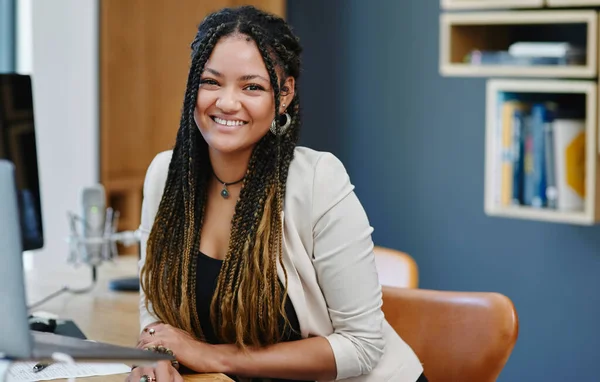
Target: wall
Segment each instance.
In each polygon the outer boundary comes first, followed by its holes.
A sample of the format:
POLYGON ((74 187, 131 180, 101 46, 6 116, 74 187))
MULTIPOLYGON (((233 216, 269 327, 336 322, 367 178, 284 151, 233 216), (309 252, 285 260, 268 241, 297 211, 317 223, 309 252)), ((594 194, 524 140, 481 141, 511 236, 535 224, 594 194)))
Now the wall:
MULTIPOLYGON (((98 183, 98 33, 97 28, 98 8, 96 0, 33 0, 30 7, 20 9, 30 9, 33 28, 32 39, 32 52, 20 52, 17 57, 32 57, 32 73, 34 84, 34 99, 41 186, 45 247, 40 254, 53 257, 58 261, 65 261, 69 250, 65 241, 68 234, 67 211, 79 213, 78 200, 80 188, 98 183)), ((28 44, 21 39, 20 49, 27 49, 28 44)), ((27 70, 28 62, 21 62, 19 66, 27 70)), ((26 20, 27 16, 21 15, 20 19, 26 20)))
POLYGON ((14 66, 15 56, 14 52, 15 28, 15 0, 0 0, 0 73, 5 72, 10 72, 14 71, 14 66))
POLYGON ((305 122, 302 143, 317 148, 331 150, 343 160, 374 227, 374 239, 377 244, 405 250, 415 257, 420 268, 421 287, 447 290, 498 291, 510 297, 516 305, 520 320, 520 338, 499 381, 535 380, 541 381, 597 380, 600 369, 598 358, 600 341, 600 227, 584 227, 487 217, 483 212, 485 79, 443 78, 438 75, 439 1, 368 2, 359 0, 288 1, 288 17, 305 46, 305 71, 300 82, 304 105, 305 122))

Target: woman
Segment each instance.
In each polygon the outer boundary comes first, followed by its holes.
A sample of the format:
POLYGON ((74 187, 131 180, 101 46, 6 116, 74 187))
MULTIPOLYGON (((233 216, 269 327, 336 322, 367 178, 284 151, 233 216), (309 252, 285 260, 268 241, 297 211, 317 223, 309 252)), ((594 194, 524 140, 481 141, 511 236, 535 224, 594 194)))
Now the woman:
POLYGON ((423 370, 416 356, 385 321, 381 309, 382 299, 373 256, 372 230, 342 164, 332 155, 296 146, 300 125, 299 100, 296 83, 300 73, 300 43, 284 20, 249 6, 218 11, 204 19, 192 44, 192 58, 179 130, 174 150, 158 154, 149 167, 145 180, 142 218, 141 323, 140 348, 173 352, 177 363, 161 362, 156 368, 134 367, 127 381, 182 381, 178 366, 196 372, 222 372, 241 380, 316 381, 352 378, 356 381, 418 381, 423 370))

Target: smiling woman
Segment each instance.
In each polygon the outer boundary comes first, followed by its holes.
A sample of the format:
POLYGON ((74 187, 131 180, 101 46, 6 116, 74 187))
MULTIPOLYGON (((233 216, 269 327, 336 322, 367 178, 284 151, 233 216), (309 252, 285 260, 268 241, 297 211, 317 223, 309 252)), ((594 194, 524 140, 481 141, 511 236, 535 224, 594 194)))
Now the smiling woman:
POLYGON ((174 150, 157 154, 146 174, 142 212, 140 334, 139 348, 174 353, 178 363, 133 369, 128 381, 154 380, 164 382, 182 380, 177 367, 198 372, 222 372, 240 380, 309 381, 353 378, 356 382, 423 380, 421 364, 411 349, 391 328, 381 312, 382 297, 373 255, 372 229, 343 166, 333 155, 296 146, 300 127, 299 98, 297 87, 302 47, 285 20, 249 6, 218 11, 202 21, 192 45, 192 58, 179 129, 174 150))

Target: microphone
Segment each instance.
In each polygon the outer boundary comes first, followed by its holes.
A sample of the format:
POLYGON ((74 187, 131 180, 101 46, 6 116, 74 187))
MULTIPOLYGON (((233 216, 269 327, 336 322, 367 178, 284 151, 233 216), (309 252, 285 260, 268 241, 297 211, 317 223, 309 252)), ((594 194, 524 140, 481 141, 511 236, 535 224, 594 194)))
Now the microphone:
POLYGON ((105 190, 102 184, 98 184, 93 186, 83 188, 80 195, 81 215, 83 219, 83 239, 88 241, 83 247, 82 256, 82 260, 86 263, 93 265, 99 265, 102 261, 103 250, 102 239, 105 233, 105 217, 106 213, 105 190))
POLYGON ((116 228, 119 216, 119 212, 106 207, 105 190, 101 183, 93 186, 82 189, 80 195, 81 216, 69 212, 70 234, 67 239, 69 246, 69 255, 67 262, 76 266, 82 264, 90 266, 92 273, 92 283, 86 288, 76 289, 66 286, 28 307, 30 310, 63 293, 68 292, 75 294, 87 293, 92 290, 97 281, 97 269, 103 262, 113 260, 117 255, 117 241, 128 247, 141 241, 141 234, 140 230, 117 232, 116 228))
POLYGON ((80 216, 69 212, 70 234, 67 240, 70 245, 70 251, 67 263, 76 264, 86 264, 94 268, 106 261, 112 260, 118 255, 117 242, 121 243, 126 246, 130 246, 139 242, 141 238, 140 231, 129 231, 117 232, 119 213, 106 205, 106 195, 103 185, 99 184, 83 188, 80 193, 80 204, 81 212, 80 216))

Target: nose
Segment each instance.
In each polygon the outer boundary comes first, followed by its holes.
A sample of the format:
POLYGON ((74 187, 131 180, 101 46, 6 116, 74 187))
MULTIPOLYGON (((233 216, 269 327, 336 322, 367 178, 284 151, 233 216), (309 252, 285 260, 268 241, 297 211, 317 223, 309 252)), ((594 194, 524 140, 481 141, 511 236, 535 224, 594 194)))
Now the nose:
POLYGON ((229 90, 231 91, 224 91, 222 95, 217 100, 215 105, 225 113, 229 113, 238 111, 241 105, 234 93, 236 92, 229 90))

